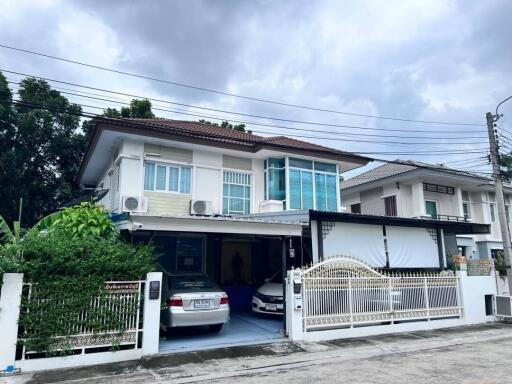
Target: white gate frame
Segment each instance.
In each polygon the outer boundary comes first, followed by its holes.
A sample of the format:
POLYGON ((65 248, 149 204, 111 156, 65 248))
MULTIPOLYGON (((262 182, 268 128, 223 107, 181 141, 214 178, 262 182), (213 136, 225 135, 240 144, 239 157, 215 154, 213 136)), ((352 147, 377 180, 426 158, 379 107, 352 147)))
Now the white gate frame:
POLYGON ((383 274, 360 261, 350 257, 342 256, 328 259, 309 268, 288 271, 286 293, 287 334, 293 340, 308 340, 312 341, 398 332, 431 329, 493 321, 496 317, 485 315, 485 294, 497 294, 493 276, 468 277, 465 271, 458 271, 456 276, 446 274, 422 273, 400 273, 383 274), (297 283, 302 285, 301 294, 297 293, 297 283))

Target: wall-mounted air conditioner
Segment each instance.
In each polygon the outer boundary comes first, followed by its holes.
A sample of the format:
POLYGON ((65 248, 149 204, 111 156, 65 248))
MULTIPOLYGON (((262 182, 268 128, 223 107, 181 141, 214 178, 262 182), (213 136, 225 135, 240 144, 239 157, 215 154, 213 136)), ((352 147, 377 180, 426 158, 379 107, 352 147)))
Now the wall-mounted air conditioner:
POLYGON ((147 212, 148 206, 147 197, 130 196, 122 196, 122 212, 132 212, 143 213, 147 212))
POLYGON ((212 206, 212 202, 211 201, 201 200, 193 200, 191 201, 190 210, 190 214, 193 215, 211 216, 213 212, 212 206))

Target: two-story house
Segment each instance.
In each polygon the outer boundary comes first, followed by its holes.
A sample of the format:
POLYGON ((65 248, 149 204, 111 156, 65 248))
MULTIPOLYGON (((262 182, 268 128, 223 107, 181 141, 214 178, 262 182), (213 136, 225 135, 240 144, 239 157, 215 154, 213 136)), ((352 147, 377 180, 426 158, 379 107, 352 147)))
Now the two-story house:
MULTIPOLYGON (((308 239, 309 233, 302 230, 306 224, 296 219, 268 219, 247 217, 251 214, 297 210, 339 211, 341 205, 339 193, 339 174, 364 165, 371 159, 338 150, 285 137, 264 137, 197 122, 160 119, 104 119, 97 120, 97 126, 80 169, 78 182, 87 188, 109 190, 100 203, 112 213, 119 227, 134 242, 154 241, 161 255, 160 261, 166 270, 173 273, 192 272, 206 273, 226 289, 236 285, 242 293, 244 286, 253 287, 282 269, 282 265, 298 265, 312 261, 308 239)), ((237 294, 230 292, 232 305, 236 306, 237 294)), ((240 298, 240 303, 250 303, 250 298, 240 298)))
MULTIPOLYGON (((493 184, 490 178, 480 175, 453 169, 443 166, 411 161, 396 161, 381 166, 341 182, 341 193, 342 205, 348 212, 397 217, 417 218, 439 220, 476 222, 490 225, 490 233, 474 235, 457 235, 457 249, 451 249, 450 254, 457 252, 469 258, 491 258, 498 249, 503 249, 502 245, 493 184)), ((505 196, 507 208, 507 218, 510 218, 510 205, 512 194, 512 186, 505 186, 505 196)))

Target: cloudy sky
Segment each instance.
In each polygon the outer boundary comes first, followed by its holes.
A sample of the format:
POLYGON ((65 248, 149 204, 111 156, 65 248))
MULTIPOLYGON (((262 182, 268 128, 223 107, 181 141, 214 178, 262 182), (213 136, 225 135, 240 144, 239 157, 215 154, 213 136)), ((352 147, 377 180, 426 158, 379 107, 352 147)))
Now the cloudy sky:
MULTIPOLYGON (((484 124, 485 112, 495 109, 497 102, 512 94, 511 0, 461 1, 323 1, 116 1, 0 0, 0 44, 31 50, 104 67, 224 92, 287 103, 358 114, 430 121, 484 124)), ((248 124, 257 134, 283 134, 316 137, 304 139, 354 152, 375 152, 374 157, 413 159, 435 163, 446 162, 469 169, 486 170, 483 159, 487 143, 484 126, 417 123, 331 113, 275 105, 126 76, 0 48, 0 68, 100 88, 226 111, 331 125, 313 125, 213 112, 158 102, 154 107, 229 119, 284 126, 289 128, 264 127, 248 124), (443 151, 442 155, 426 155, 424 151, 443 151), (347 128, 332 125, 347 125, 374 129, 347 128)), ((117 102, 130 101, 127 97, 54 83, 55 87, 92 92, 117 102)), ((102 108, 120 104, 68 95, 72 101, 102 108)), ((502 107, 504 129, 512 132, 512 101, 502 107)), ((195 120, 201 117, 155 110, 157 116, 195 120)), ((11 81, 18 82, 21 76, 5 73, 11 81)), ((101 109, 87 108, 97 114, 101 109)))

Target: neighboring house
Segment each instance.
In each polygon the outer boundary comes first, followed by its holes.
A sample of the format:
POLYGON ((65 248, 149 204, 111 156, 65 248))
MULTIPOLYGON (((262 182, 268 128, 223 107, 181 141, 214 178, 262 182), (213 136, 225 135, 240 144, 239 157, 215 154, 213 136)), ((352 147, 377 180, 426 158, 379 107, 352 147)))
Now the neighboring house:
MULTIPOLYGON (((489 258, 495 256, 496 250, 503 249, 492 179, 480 175, 453 169, 443 166, 411 161, 396 161, 381 166, 341 182, 341 195, 342 205, 348 212, 366 214, 451 221, 481 223, 490 225, 490 233, 475 235, 457 235, 458 253, 471 258, 489 258)), ((510 206, 512 194, 512 186, 506 185, 505 192, 507 219, 510 224, 510 206)))

